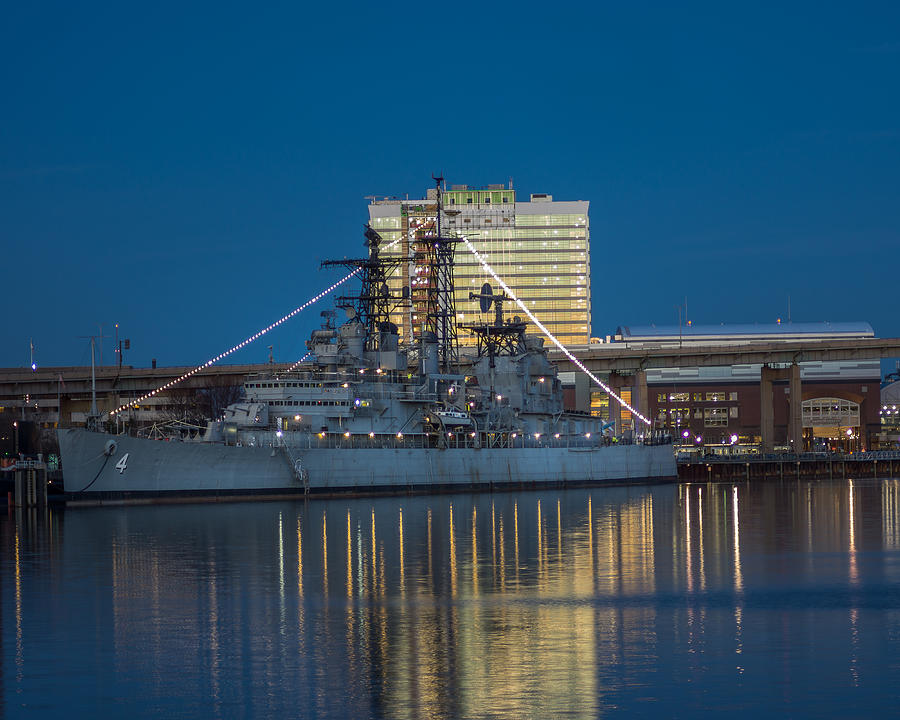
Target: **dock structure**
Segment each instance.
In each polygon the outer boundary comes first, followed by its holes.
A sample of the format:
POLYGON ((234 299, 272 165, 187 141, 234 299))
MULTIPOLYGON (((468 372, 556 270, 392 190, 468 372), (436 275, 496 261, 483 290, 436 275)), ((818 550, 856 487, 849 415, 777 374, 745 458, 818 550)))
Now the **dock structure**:
POLYGON ((887 478, 896 477, 900 470, 900 452, 890 451, 846 454, 814 453, 774 453, 740 456, 718 456, 679 458, 677 464, 679 480, 705 482, 806 479, 887 478))
POLYGON ((13 475, 13 490, 8 492, 7 502, 15 507, 23 508, 41 506, 46 506, 48 499, 48 466, 40 456, 38 459, 19 459, 13 464, 3 468, 3 475, 13 475))

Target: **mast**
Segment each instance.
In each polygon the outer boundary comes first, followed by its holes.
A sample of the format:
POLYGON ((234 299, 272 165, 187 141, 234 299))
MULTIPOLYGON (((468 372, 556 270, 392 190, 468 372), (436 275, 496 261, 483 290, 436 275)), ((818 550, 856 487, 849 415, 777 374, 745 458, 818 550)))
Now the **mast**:
POLYGON ((454 288, 454 251, 458 238, 444 237, 442 233, 443 197, 443 176, 434 177, 436 187, 434 219, 430 217, 431 205, 427 208, 428 216, 423 223, 409 227, 409 251, 386 258, 381 254, 382 237, 369 225, 365 226, 366 245, 369 251, 368 258, 323 261, 322 266, 339 266, 358 269, 362 284, 359 295, 337 297, 338 305, 353 309, 351 316, 367 327, 366 350, 376 350, 383 324, 390 323, 390 316, 400 305, 408 303, 410 307, 410 343, 416 334, 412 316, 417 313, 423 331, 432 333, 437 340, 439 365, 443 373, 451 374, 458 363, 458 351, 454 288), (400 297, 392 296, 387 283, 389 274, 408 263, 413 263, 425 273, 414 281, 411 287, 404 286, 400 297))
POLYGON ((361 287, 358 295, 338 296, 337 301, 339 306, 352 309, 352 316, 365 326, 367 331, 366 350, 376 350, 383 324, 389 322, 391 312, 404 298, 392 297, 386 280, 391 272, 404 263, 405 259, 401 257, 385 258, 380 253, 382 237, 367 223, 365 229, 365 244, 368 249, 368 257, 351 259, 329 260, 322 262, 322 267, 338 266, 356 269, 361 280, 361 287))
POLYGON ((95 340, 94 336, 91 336, 91 391, 92 395, 91 414, 95 419, 98 414, 96 398, 95 360, 95 340))
POLYGON ((443 176, 432 176, 436 186, 436 206, 435 235, 428 237, 429 272, 429 282, 431 294, 425 326, 437 336, 441 369, 446 373, 452 373, 458 362, 458 348, 456 322, 454 285, 454 255, 457 238, 444 237, 442 233, 443 198, 443 176))

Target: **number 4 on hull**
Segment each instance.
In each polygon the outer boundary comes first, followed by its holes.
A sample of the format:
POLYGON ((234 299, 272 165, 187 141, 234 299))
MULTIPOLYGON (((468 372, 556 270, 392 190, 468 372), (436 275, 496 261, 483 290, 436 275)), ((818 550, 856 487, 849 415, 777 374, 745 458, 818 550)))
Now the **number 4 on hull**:
POLYGON ((115 467, 121 475, 126 470, 127 464, 127 460, 129 456, 129 453, 125 453, 120 460, 116 463, 115 467))

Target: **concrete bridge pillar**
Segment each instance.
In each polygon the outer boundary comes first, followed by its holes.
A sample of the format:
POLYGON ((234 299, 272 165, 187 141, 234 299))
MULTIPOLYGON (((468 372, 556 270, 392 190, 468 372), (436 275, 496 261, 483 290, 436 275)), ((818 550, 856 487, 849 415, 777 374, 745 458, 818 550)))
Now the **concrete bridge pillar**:
MULTIPOLYGON (((632 404, 639 413, 652 420, 649 416, 649 397, 646 374, 645 370, 636 370, 633 376, 632 397, 632 404)), ((644 423, 636 419, 635 428, 637 433, 648 432, 653 428, 644 425, 644 423)))
POLYGON ((793 452, 801 452, 803 448, 802 423, 802 390, 800 378, 800 366, 794 362, 789 368, 778 369, 763 365, 761 369, 760 390, 761 411, 760 416, 760 426, 763 452, 772 452, 774 448, 774 412, 773 381, 778 380, 788 380, 790 397, 788 427, 788 438, 793 452))
MULTIPOLYGON (((623 433, 621 415, 621 404, 611 396, 609 398, 609 421, 613 422, 616 435, 623 433)), ((626 378, 614 371, 609 373, 608 385, 613 392, 620 396, 622 387, 626 385, 626 378)))
POLYGON ((789 396, 790 400, 789 409, 788 437, 791 442, 793 452, 802 452, 804 449, 804 443, 802 429, 802 390, 801 383, 800 368, 797 363, 793 363, 790 368, 789 387, 789 396))
POLYGON ((591 393, 594 388, 594 383, 586 373, 578 371, 575 374, 575 410, 579 412, 590 412, 591 408, 591 393))
POLYGON ((760 427, 763 451, 767 453, 774 452, 774 413, 773 390, 773 381, 776 377, 778 371, 764 364, 761 368, 760 393, 760 427))

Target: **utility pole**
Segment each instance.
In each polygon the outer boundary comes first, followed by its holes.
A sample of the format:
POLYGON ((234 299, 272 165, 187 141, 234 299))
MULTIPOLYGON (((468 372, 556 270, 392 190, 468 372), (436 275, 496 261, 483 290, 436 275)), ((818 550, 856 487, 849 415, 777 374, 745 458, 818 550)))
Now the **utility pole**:
POLYGON ((105 323, 96 323, 100 331, 99 335, 97 337, 99 341, 99 365, 103 367, 103 339, 108 339, 109 336, 103 336, 103 327, 105 323))
POLYGON ((676 308, 678 312, 679 336, 679 348, 683 347, 682 346, 682 305, 678 305, 676 308))

